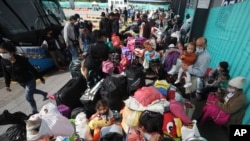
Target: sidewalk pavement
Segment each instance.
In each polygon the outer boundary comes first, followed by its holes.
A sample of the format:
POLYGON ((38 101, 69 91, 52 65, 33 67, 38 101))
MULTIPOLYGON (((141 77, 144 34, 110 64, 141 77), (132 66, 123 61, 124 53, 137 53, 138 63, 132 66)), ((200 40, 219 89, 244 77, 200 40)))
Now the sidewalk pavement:
MULTIPOLYGON (((3 77, 1 77, 0 80, 0 115, 4 110, 8 110, 11 113, 18 112, 16 111, 21 111, 28 115, 32 113, 30 107, 28 103, 25 99, 24 93, 24 89, 17 83, 16 82, 12 82, 10 88, 13 90, 10 92, 5 91, 5 86, 3 77)), ((38 89, 54 94, 71 79, 70 73, 68 71, 62 72, 56 72, 53 70, 50 72, 46 73, 44 77, 46 82, 43 85, 38 79, 37 82, 37 89, 38 89)), ((34 97, 36 101, 38 109, 39 110, 41 109, 43 105, 49 102, 55 103, 55 101, 47 100, 48 101, 43 101, 43 96, 36 94, 35 93, 34 97)), ((9 126, 9 125, 5 126, 0 126, 0 135, 4 133, 9 126)))

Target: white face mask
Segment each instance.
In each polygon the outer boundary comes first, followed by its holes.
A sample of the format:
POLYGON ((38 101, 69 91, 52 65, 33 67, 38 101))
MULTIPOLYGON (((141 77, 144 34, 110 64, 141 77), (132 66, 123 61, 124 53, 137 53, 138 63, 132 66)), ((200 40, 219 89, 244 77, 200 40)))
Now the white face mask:
POLYGON ((235 91, 235 89, 231 88, 227 88, 227 91, 230 93, 234 93, 235 91))
POLYGON ((204 50, 205 49, 196 49, 196 54, 201 54, 204 50))
POLYGON ((11 57, 10 53, 0 53, 0 54, 3 59, 5 59, 9 60, 11 57))

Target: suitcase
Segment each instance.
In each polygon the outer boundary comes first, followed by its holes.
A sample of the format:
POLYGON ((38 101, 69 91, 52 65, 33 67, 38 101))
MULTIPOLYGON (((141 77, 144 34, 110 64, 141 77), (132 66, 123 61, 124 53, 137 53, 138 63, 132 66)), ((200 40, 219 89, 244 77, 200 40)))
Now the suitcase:
POLYGON ((87 84, 85 78, 81 77, 80 77, 76 79, 70 79, 55 95, 56 100, 56 104, 59 105, 63 104, 67 106, 71 109, 82 106, 81 101, 80 103, 80 98, 83 93, 87 88, 87 84))
POLYGON ((61 104, 57 106, 58 111, 64 116, 68 118, 72 117, 71 116, 71 110, 68 106, 61 104))

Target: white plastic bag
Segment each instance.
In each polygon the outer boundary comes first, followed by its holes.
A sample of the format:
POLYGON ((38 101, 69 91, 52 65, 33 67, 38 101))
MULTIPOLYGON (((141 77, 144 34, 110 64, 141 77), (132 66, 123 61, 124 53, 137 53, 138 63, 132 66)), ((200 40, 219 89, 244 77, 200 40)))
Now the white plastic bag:
POLYGON ((182 141, 186 141, 188 138, 196 136, 200 136, 200 135, 197 125, 197 121, 195 120, 193 120, 191 124, 187 125, 183 125, 181 128, 182 141))

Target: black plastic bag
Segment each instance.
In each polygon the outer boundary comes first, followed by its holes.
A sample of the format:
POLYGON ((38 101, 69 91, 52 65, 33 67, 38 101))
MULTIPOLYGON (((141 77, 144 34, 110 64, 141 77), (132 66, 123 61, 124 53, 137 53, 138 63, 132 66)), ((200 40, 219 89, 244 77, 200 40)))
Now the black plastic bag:
POLYGON ((14 125, 13 125, 6 130, 6 135, 10 141, 22 141, 26 140, 26 125, 24 124, 16 124, 14 125))

